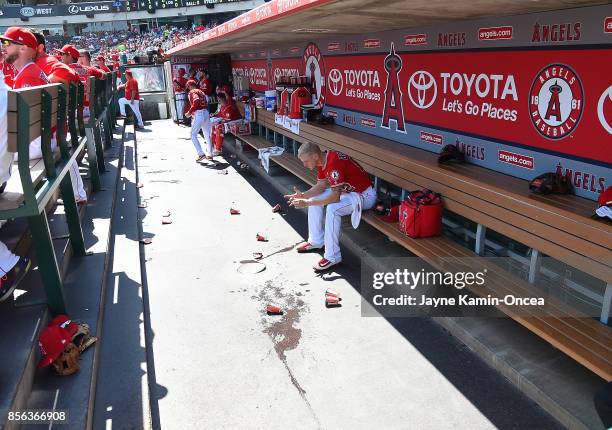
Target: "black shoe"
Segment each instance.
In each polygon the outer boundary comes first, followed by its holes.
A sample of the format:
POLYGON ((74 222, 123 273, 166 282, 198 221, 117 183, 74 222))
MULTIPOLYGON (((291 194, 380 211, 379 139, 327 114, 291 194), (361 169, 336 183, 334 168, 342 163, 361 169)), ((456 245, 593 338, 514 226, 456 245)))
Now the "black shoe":
POLYGON ((0 186, 0 193, 3 193, 6 187, 7 183, 8 182, 3 182, 0 186))
POLYGON ((0 303, 10 297, 15 289, 23 279, 31 267, 31 261, 24 257, 20 259, 10 271, 0 278, 0 303))

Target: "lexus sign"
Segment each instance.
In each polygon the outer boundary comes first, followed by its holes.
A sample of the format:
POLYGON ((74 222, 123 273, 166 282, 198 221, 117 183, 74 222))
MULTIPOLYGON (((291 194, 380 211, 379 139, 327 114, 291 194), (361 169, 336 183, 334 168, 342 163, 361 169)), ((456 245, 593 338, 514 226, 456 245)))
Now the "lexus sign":
POLYGON ((68 6, 68 13, 73 15, 82 14, 103 13, 108 12, 112 9, 110 4, 81 5, 72 4, 68 6))
POLYGON ((108 13, 125 12, 125 2, 120 2, 119 7, 113 6, 113 1, 102 1, 98 2, 90 2, 67 4, 38 6, 3 6, 0 11, 1 18, 41 17, 64 16, 89 15, 104 13, 108 13))

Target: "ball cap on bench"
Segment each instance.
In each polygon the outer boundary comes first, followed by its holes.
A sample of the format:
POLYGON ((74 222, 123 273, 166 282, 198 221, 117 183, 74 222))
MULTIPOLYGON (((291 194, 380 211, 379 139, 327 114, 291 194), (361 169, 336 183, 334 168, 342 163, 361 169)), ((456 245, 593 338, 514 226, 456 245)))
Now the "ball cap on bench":
POLYGON ((57 325, 51 325, 42 331, 39 338, 39 346, 41 351, 42 357, 37 366, 39 368, 47 367, 60 356, 68 344, 72 343, 72 338, 68 331, 57 325))
POLYGON ((66 315, 59 315, 52 319, 48 326, 58 326, 62 328, 67 331, 72 339, 78 331, 78 325, 74 322, 66 315))
POLYGON ((29 48, 36 50, 38 45, 37 39, 33 33, 27 29, 20 27, 9 27, 5 32, 0 38, 1 39, 20 44, 27 46, 29 48))
POLYGON ((447 163, 451 161, 455 161, 461 163, 465 162, 465 155, 458 149, 456 145, 450 144, 444 146, 441 151, 438 158, 438 163, 447 163))

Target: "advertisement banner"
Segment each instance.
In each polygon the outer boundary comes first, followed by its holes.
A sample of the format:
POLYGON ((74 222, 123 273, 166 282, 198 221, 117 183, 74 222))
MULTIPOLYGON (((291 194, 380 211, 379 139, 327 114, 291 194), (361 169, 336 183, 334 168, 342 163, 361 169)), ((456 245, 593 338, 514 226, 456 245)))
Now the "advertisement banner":
POLYGON ((594 200, 612 181, 612 61, 612 34, 609 30, 609 9, 595 7, 566 11, 449 24, 431 29, 426 28, 338 38, 296 45, 274 46, 267 50, 267 58, 261 58, 261 50, 233 55, 232 72, 238 76, 248 76, 253 90, 262 92, 273 87, 279 76, 305 75, 313 80, 317 103, 341 125, 437 153, 445 144, 454 144, 464 153, 469 162, 528 180, 546 172, 558 172, 570 177, 578 195, 594 200))

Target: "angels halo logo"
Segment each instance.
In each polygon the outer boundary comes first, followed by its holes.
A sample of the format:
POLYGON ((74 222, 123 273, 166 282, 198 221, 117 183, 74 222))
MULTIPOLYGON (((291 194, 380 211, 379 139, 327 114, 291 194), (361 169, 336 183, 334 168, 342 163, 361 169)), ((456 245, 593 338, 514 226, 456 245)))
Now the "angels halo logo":
POLYGON ((531 120, 535 128, 543 137, 553 140, 560 140, 569 135, 576 127, 581 119, 584 103, 584 94, 582 85, 578 76, 572 68, 563 64, 550 64, 542 69, 535 78, 532 84, 529 95, 529 107, 531 120))
POLYGON ((326 92, 325 75, 325 68, 322 55, 317 45, 313 43, 309 43, 306 48, 303 55, 303 63, 306 76, 310 78, 311 84, 311 92, 313 92, 313 104, 320 109, 325 103, 326 92))

